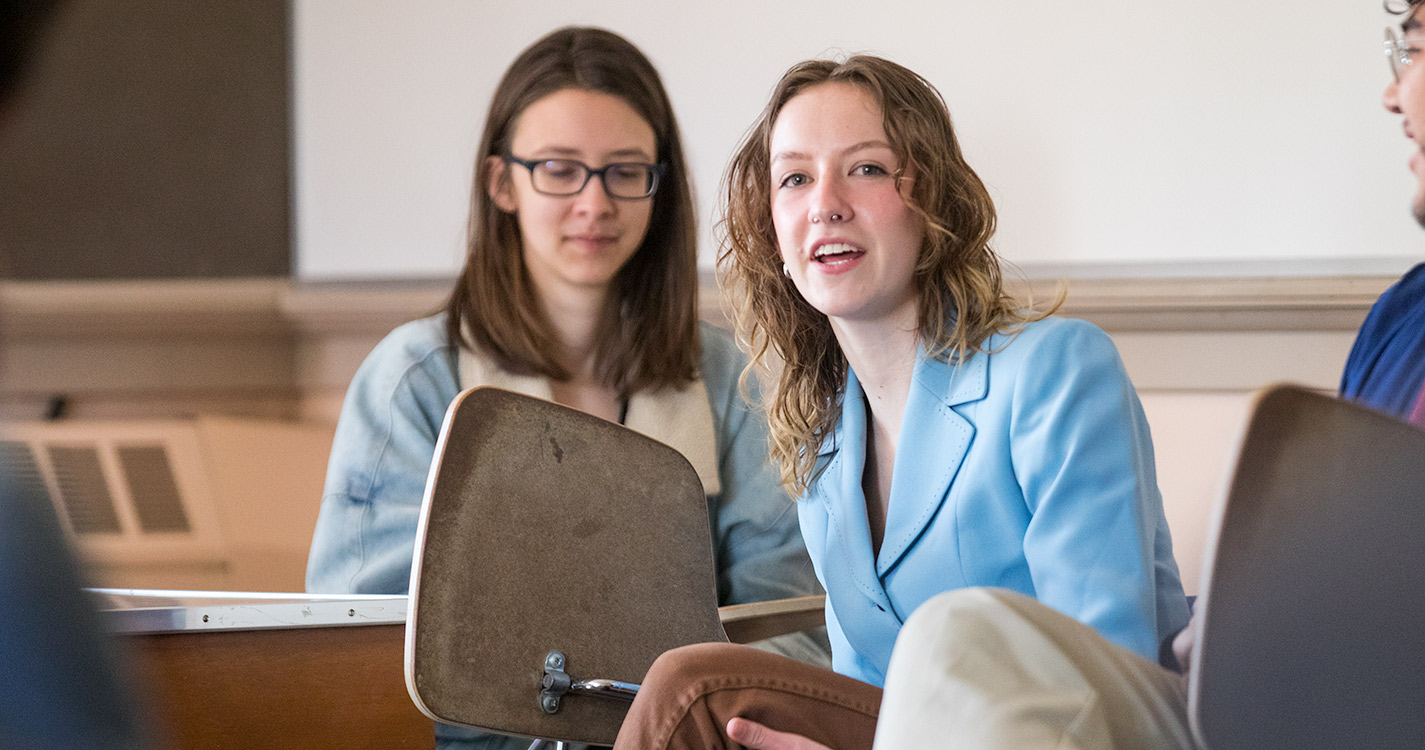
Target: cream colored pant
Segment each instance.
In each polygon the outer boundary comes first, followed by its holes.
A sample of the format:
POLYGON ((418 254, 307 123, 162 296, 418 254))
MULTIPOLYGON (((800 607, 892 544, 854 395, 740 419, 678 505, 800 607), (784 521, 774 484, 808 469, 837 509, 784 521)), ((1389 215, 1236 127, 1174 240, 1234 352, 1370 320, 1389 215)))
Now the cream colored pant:
POLYGON ((1099 750, 1196 749, 1186 715, 1186 695, 1180 676, 1106 641, 1091 628, 1019 594, 997 589, 963 589, 936 596, 913 613, 900 632, 890 663, 874 743, 875 750, 940 747, 961 750, 1031 750, 1035 748, 1099 750))

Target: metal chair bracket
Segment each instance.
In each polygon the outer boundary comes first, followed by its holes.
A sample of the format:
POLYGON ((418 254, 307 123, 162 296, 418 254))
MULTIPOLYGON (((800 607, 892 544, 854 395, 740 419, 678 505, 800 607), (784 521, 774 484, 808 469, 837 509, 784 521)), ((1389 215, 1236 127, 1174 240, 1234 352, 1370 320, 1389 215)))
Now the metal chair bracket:
POLYGON ((572 683, 570 676, 563 670, 566 665, 566 657, 559 650, 550 650, 544 660, 544 668, 541 682, 542 688, 540 695, 540 707, 546 714, 554 714, 559 711, 562 697, 570 690, 572 683))
POLYGON ((544 670, 541 682, 540 707, 547 715, 559 712, 563 696, 569 692, 633 702, 640 685, 608 679, 599 679, 575 681, 565 670, 567 660, 559 650, 550 650, 544 660, 544 670))

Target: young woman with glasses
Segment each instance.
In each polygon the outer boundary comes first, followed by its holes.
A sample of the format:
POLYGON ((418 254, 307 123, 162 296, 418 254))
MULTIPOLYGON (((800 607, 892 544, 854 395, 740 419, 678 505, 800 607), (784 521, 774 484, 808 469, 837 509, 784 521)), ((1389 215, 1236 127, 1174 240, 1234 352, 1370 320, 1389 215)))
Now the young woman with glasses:
MULTIPOLYGON (((615 748, 871 748, 886 669, 903 621, 926 600, 955 588, 994 587, 989 596, 1030 596, 1094 628, 1109 640, 1150 660, 1189 617, 1156 484, 1148 424, 1111 340, 1092 324, 1029 312, 1002 287, 999 261, 989 245, 996 214, 987 190, 960 152, 946 106, 934 88, 916 73, 878 57, 854 56, 843 62, 812 60, 790 68, 734 158, 725 178, 726 240, 720 261, 735 298, 739 332, 758 365, 777 361, 767 402, 772 450, 784 484, 795 491, 803 536, 827 596, 826 617, 835 673, 729 644, 703 644, 670 651, 654 664, 624 723, 615 748)), ((998 645, 965 644, 967 660, 998 645)))
MULTIPOLYGON (((676 121, 657 73, 642 52, 614 33, 592 28, 563 28, 536 42, 513 61, 493 95, 477 154, 465 266, 442 314, 400 326, 372 351, 350 386, 340 417, 307 573, 309 592, 404 593, 408 587, 419 508, 446 406, 466 387, 494 385, 554 400, 639 430, 680 450, 697 471, 709 495, 717 538, 719 598, 726 605, 813 593, 815 585, 791 503, 767 458, 766 423, 747 408, 736 385, 745 360, 728 334, 698 322, 695 209, 676 121)), ((818 659, 817 647, 802 635, 782 645, 800 658, 818 659)), ((436 732, 446 747, 475 733, 444 725, 436 732)), ((520 741, 480 736, 479 747, 524 747, 520 741)))

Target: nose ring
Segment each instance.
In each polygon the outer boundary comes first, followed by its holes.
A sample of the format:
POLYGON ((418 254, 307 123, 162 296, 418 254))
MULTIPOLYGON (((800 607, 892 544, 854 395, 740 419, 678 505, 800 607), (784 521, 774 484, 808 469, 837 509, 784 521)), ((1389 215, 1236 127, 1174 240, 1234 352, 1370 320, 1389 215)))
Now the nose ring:
POLYGON ((817 216, 813 215, 811 218, 811 222, 814 223, 820 223, 820 218, 817 216))
POLYGON ((827 219, 832 222, 840 221, 843 217, 837 213, 832 213, 827 219))

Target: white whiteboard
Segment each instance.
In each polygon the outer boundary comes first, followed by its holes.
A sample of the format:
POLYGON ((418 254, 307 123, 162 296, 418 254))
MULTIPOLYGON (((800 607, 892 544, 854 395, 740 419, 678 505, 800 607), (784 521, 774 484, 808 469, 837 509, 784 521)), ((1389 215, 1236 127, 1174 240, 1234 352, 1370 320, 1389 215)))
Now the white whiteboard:
POLYGON ((597 24, 623 34, 646 52, 662 73, 683 129, 701 209, 702 261, 710 265, 717 180, 738 139, 760 110, 777 76, 796 60, 866 50, 897 60, 927 77, 946 96, 969 162, 989 184, 1001 211, 996 246, 1004 257, 1026 268, 1208 269, 1221 263, 1273 273, 1392 272, 1425 255, 1425 240, 1408 213, 1414 186, 1398 116, 1385 114, 1379 100, 1388 76, 1380 29, 1392 21, 1374 0, 1202 0, 1166 3, 1143 0, 862 0, 677 2, 645 0, 617 3, 562 0, 294 0, 295 274, 304 281, 448 276, 459 270, 473 156, 485 108, 500 74, 522 48, 558 25, 597 24))

